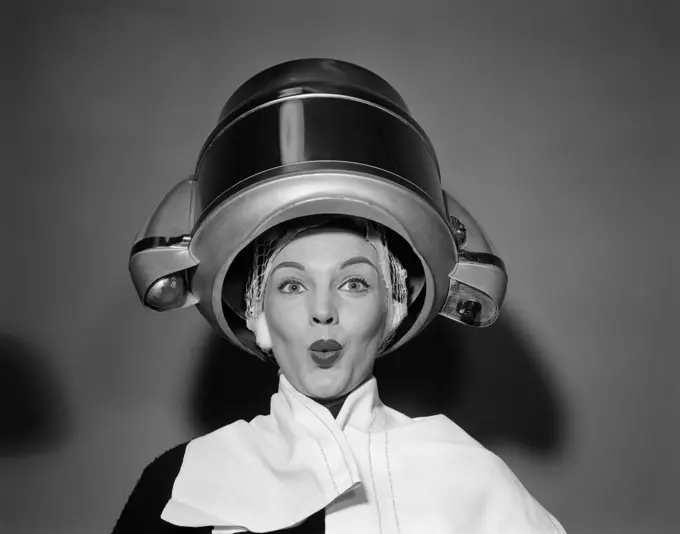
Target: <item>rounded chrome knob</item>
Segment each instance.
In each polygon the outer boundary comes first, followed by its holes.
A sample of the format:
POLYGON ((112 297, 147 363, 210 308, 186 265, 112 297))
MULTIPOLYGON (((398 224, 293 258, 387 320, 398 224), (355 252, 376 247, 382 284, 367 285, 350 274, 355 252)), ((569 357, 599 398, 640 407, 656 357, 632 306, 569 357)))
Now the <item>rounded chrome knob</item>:
POLYGON ((150 287, 146 295, 145 300, 147 305, 155 309, 164 311, 176 307, 180 305, 185 292, 185 285, 183 277, 178 275, 169 275, 158 280, 150 287))
POLYGON ((466 300, 460 302, 457 307, 457 312, 464 323, 471 325, 477 324, 477 319, 482 309, 481 303, 475 300, 466 300))

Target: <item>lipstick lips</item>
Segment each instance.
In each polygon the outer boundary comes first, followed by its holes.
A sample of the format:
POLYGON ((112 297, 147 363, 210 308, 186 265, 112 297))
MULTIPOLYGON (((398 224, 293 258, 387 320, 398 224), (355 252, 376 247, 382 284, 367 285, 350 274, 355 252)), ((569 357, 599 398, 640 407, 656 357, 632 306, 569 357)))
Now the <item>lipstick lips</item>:
POLYGON ((342 353, 342 345, 336 341, 331 339, 332 340, 318 340, 312 344, 309 348, 312 359, 318 366, 326 368, 331 366, 338 360, 342 353))
POLYGON ((326 340, 320 339, 311 344, 309 348, 312 351, 318 352, 331 351, 337 351, 342 349, 342 345, 336 341, 332 339, 328 339, 326 340))

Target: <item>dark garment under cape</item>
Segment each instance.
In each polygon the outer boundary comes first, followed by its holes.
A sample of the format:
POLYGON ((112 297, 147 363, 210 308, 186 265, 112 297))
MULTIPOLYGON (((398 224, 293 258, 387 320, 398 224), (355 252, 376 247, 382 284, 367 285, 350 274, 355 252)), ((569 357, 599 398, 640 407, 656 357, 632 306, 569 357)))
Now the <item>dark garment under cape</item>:
MULTIPOLYGON (((212 534, 212 527, 182 527, 171 524, 161 519, 161 513, 171 496, 173 485, 181 467, 187 442, 169 450, 157 458, 146 467, 128 500, 113 531, 113 534, 212 534)), ((287 534, 321 534, 325 532, 325 512, 323 508, 301 524, 289 529, 274 531, 287 534)))
MULTIPOLYGON (((173 485, 181 467, 187 443, 183 443, 169 450, 157 458, 146 467, 128 500, 113 531, 113 534, 212 534, 212 527, 179 527, 161 519, 161 514, 172 493, 173 485)), ((289 529, 274 531, 289 534, 323 534, 325 530, 325 509, 322 509, 297 526, 289 529)), ((337 416, 348 393, 339 398, 328 401, 318 400, 329 409, 334 417, 337 416)))

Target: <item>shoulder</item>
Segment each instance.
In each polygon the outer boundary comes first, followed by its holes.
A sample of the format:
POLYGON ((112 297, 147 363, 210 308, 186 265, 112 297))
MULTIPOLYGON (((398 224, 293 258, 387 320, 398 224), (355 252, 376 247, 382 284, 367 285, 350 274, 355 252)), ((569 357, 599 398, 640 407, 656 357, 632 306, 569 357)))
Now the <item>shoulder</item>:
POLYGON ((433 502, 422 504, 450 515, 449 520, 455 522, 464 518, 465 524, 476 525, 470 530, 479 532, 563 533, 559 523, 534 499, 508 466, 498 455, 483 446, 452 421, 443 415, 412 419, 398 430, 406 432, 394 440, 397 456, 392 465, 395 476, 401 478, 421 495, 428 495, 433 502), (484 514, 472 513, 476 510, 485 510, 484 514))
POLYGON ((114 534, 124 534, 144 531, 150 533, 167 533, 176 532, 177 527, 164 522, 160 517, 163 509, 171 496, 174 483, 182 465, 186 448, 189 443, 183 443, 166 451, 158 456, 144 468, 125 505, 113 531, 114 534))
POLYGON ((165 503, 172 493, 172 487, 182 465, 185 452, 188 442, 176 446, 164 452, 158 456, 145 467, 133 491, 140 494, 149 499, 158 499, 163 498, 165 503))
POLYGON ((429 416, 412 418, 385 405, 389 420, 388 429, 393 429, 415 441, 422 443, 446 443, 452 446, 459 446, 474 450, 487 452, 485 448, 464 430, 445 415, 441 414, 429 416))
POLYGON ((403 444, 409 446, 401 448, 407 456, 422 460, 422 466, 431 471, 427 476, 432 476, 437 472, 438 476, 447 477, 454 471, 458 480, 466 480, 466 489, 486 492, 491 488, 512 487, 518 489, 521 485, 509 468, 501 458, 478 442, 460 427, 444 415, 437 415, 412 419, 409 425, 401 427, 403 444))
POLYGON ((142 478, 162 484, 164 480, 170 479, 172 482, 177 475, 182 464, 186 448, 189 442, 185 442, 174 447, 164 452, 158 456, 146 466, 142 474, 142 478))

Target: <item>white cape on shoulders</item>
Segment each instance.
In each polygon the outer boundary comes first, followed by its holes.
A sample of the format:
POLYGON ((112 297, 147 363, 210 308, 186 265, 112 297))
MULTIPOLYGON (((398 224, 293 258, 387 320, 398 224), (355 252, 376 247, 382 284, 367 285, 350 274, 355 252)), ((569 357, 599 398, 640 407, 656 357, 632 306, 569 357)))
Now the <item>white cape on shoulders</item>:
POLYGON ((412 419, 384 405, 379 398, 376 378, 372 378, 348 395, 336 419, 325 407, 297 391, 281 373, 278 392, 271 397, 271 414, 254 418, 251 422, 237 421, 189 443, 170 498, 161 516, 165 521, 182 526, 214 526, 214 532, 267 532, 292 527, 325 507, 326 534, 411 534, 434 533, 497 534, 564 534, 562 526, 531 496, 502 460, 467 435, 463 430, 443 415, 412 419))

